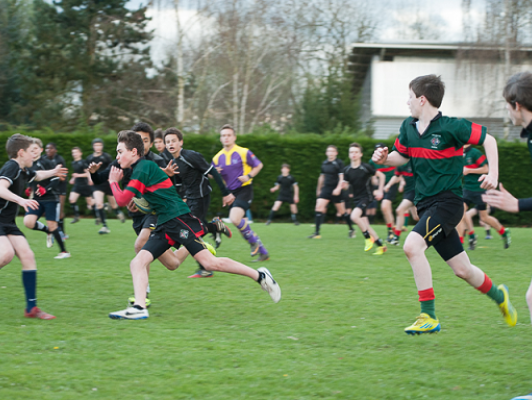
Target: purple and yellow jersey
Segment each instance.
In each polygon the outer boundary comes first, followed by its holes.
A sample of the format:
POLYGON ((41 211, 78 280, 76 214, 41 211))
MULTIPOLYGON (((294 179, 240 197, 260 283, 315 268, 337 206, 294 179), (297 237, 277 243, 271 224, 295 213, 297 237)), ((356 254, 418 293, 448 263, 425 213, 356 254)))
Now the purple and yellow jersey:
POLYGON ((222 167, 220 174, 224 180, 228 189, 231 190, 235 190, 243 186, 251 185, 252 179, 248 180, 247 182, 243 183, 238 180, 238 177, 248 175, 253 168, 261 164, 261 161, 248 149, 236 145, 229 151, 223 149, 213 157, 212 165, 217 168, 222 167))

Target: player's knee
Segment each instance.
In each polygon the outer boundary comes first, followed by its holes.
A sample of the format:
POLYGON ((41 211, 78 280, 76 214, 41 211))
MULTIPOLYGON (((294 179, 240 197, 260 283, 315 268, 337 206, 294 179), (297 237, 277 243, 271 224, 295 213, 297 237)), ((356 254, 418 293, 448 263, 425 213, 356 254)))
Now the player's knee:
POLYGON ((10 263, 14 257, 15 253, 14 253, 13 249, 9 249, 4 251, 0 254, 0 268, 10 263))
POLYGON ((472 272, 472 269, 467 265, 458 265, 460 266, 455 266, 453 269, 454 274, 458 277, 464 280, 468 280, 471 276, 472 272))
POLYGON ((30 248, 29 250, 22 252, 18 256, 22 265, 26 265, 30 264, 30 265, 35 263, 35 257, 33 252, 30 248))
POLYGON ((32 218, 25 217, 23 220, 24 226, 29 229, 33 229, 35 223, 32 218))
POLYGON ((407 258, 410 259, 416 256, 420 253, 420 249, 419 245, 415 243, 416 242, 412 240, 408 240, 408 237, 403 247, 404 252, 407 258))

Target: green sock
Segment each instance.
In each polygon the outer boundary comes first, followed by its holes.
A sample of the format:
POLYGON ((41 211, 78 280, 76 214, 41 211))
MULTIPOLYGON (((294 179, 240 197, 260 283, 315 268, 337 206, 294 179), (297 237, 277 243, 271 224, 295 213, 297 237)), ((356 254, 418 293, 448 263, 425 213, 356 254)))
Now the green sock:
POLYGON ((425 301, 421 301, 421 313, 425 313, 429 315, 431 318, 436 319, 435 308, 435 300, 427 300, 425 301))
POLYGON ((486 295, 499 304, 503 303, 504 301, 504 293, 500 290, 493 284, 492 285, 492 286, 488 292, 487 291, 486 295))

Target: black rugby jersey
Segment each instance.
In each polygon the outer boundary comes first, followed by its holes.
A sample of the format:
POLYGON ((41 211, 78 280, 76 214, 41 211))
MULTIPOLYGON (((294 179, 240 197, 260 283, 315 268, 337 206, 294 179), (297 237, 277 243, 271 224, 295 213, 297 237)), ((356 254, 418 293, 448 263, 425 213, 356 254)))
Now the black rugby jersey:
POLYGON ((297 181, 293 178, 293 176, 289 174, 288 176, 279 175, 276 180, 275 185, 277 185, 280 187, 279 192, 279 197, 291 197, 292 195, 292 186, 297 185, 297 181))
POLYGON ((372 165, 365 163, 361 163, 358 167, 354 168, 349 164, 344 170, 344 180, 348 182, 352 187, 353 199, 354 201, 364 198, 373 199, 371 179, 376 173, 376 169, 372 165))
POLYGON ((342 161, 338 159, 331 161, 326 160, 322 163, 321 168, 321 174, 324 175, 324 181, 323 186, 327 188, 334 188, 338 185, 339 179, 339 174, 342 174, 344 169, 344 165, 342 161))
MULTIPOLYGON (((0 170, 0 180, 2 179, 6 180, 10 183, 9 190, 18 196, 22 196, 28 183, 33 181, 35 177, 35 171, 30 169, 22 169, 15 160, 12 159, 7 161, 0 170)), ((19 205, 16 203, 8 201, 0 197, 0 224, 15 224, 15 219, 18 214, 19 209, 19 205)))

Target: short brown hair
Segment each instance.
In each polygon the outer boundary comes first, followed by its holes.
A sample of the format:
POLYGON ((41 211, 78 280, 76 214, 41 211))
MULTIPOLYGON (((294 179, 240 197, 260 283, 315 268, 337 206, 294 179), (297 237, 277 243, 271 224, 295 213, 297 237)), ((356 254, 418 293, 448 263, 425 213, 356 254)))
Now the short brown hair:
POLYGON ((178 137, 179 141, 181 141, 183 140, 183 136, 182 132, 179 129, 172 127, 167 129, 164 132, 164 142, 165 140, 167 135, 175 135, 178 137))
POLYGON ((160 139, 164 140, 163 134, 163 130, 160 128, 159 128, 154 131, 154 140, 156 139, 160 139))
POLYGON ((515 109, 517 103, 518 103, 529 111, 532 111, 532 73, 527 71, 515 74, 509 78, 503 90, 503 96, 508 103, 515 109))
POLYGON ((130 130, 123 130, 118 133, 117 138, 118 136, 117 143, 124 143, 127 150, 132 151, 133 149, 137 149, 137 153, 139 157, 144 157, 144 146, 142 138, 137 132, 130 130))
POLYGON ((76 147, 74 147, 70 150, 77 150, 81 152, 82 154, 82 151, 80 147, 74 146, 76 147))
POLYGON ((224 125, 220 128, 220 132, 226 129, 228 129, 232 130, 234 135, 236 136, 236 132, 234 128, 229 124, 226 124, 224 125))
POLYGON ((409 87, 414 93, 416 97, 425 96, 429 103, 438 109, 441 105, 445 91, 445 86, 440 76, 432 75, 419 76, 410 82, 409 87))
POLYGON ((30 139, 32 139, 32 143, 38 145, 41 149, 43 148, 43 144, 41 140, 41 139, 33 137, 30 139))
POLYGON ((286 163, 283 163, 281 168, 286 168, 290 169, 290 165, 286 163))
POLYGON ((34 143, 32 138, 18 133, 13 135, 7 140, 6 145, 6 151, 10 159, 14 159, 18 157, 19 150, 26 150, 34 143))
POLYGON ((333 148, 338 152, 337 146, 333 145, 329 145, 328 144, 327 149, 332 148, 333 148))
POLYGON ((353 148, 358 148, 362 154, 363 150, 363 149, 361 145, 355 142, 354 142, 349 145, 349 149, 355 147, 353 148))

